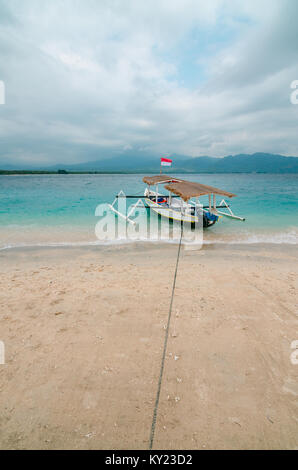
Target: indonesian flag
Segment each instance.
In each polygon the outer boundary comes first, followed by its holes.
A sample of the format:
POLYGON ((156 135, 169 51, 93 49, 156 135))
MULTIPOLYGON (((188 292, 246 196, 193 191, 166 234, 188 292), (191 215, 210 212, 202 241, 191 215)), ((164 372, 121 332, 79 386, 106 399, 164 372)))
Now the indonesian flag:
POLYGON ((161 166, 171 166, 172 162, 172 160, 167 158, 163 158, 162 156, 161 161, 161 166))

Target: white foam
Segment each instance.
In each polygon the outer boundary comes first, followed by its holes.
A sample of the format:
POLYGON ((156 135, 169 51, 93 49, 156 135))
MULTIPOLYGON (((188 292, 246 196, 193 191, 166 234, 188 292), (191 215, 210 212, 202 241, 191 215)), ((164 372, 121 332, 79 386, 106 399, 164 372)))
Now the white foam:
MULTIPOLYGON (((223 244, 230 245, 263 244, 279 244, 298 245, 298 230, 294 229, 285 232, 267 233, 247 233, 235 236, 231 234, 224 236, 211 234, 215 236, 209 239, 205 236, 202 244, 209 245, 223 244)), ((137 243, 150 243, 154 244, 161 243, 168 243, 175 244, 179 240, 167 240, 169 239, 151 240, 145 238, 137 240, 125 239, 102 241, 97 240, 93 241, 85 241, 41 242, 23 243, 25 242, 7 243, 0 246, 0 251, 21 248, 35 248, 68 247, 108 246, 113 246, 137 243)))
POLYGON ((250 233, 242 234, 242 236, 237 238, 232 235, 226 239, 222 238, 209 240, 204 239, 204 244, 285 244, 294 245, 298 244, 298 230, 293 229, 285 232, 255 233, 250 233))
POLYGON ((0 247, 0 251, 12 249, 23 248, 39 248, 62 247, 76 247, 99 246, 104 246, 121 245, 137 243, 154 243, 152 244, 161 243, 170 243, 175 244, 180 240, 168 240, 166 239, 152 240, 145 238, 143 239, 134 240, 126 239, 121 239, 105 241, 92 241, 70 242, 53 242, 31 243, 23 243, 7 244, 0 247))

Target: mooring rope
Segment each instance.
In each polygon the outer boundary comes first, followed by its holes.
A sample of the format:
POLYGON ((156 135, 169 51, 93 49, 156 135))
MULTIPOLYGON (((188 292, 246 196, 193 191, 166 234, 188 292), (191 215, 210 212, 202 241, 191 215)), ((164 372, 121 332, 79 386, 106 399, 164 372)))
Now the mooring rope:
POLYGON ((165 360, 169 333, 170 323, 172 314, 172 310, 176 281, 178 268, 180 255, 182 241, 183 231, 183 223, 181 223, 181 232, 178 250, 177 256, 176 265, 174 276, 172 290, 171 299, 165 336, 164 343, 163 352, 160 371, 157 391, 152 421, 150 437, 149 446, 149 450, 152 450, 154 439, 155 430, 159 403, 162 382, 164 369, 165 360))

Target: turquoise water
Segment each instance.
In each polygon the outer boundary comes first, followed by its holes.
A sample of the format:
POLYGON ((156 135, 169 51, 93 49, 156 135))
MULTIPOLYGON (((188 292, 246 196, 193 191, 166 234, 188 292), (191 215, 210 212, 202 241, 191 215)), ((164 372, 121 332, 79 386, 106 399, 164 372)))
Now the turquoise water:
MULTIPOLYGON (((83 242, 95 241, 94 229, 97 221, 95 210, 98 204, 113 201, 115 195, 121 189, 127 194, 143 194, 145 185, 142 181, 143 175, 29 175, 21 176, 0 176, 0 248, 25 244, 83 242)), ((182 178, 209 184, 237 194, 230 202, 234 213, 247 218, 244 223, 223 218, 203 236, 210 242, 223 241, 256 243, 257 242, 298 243, 298 175, 242 174, 215 174, 213 175, 180 175, 182 178)))

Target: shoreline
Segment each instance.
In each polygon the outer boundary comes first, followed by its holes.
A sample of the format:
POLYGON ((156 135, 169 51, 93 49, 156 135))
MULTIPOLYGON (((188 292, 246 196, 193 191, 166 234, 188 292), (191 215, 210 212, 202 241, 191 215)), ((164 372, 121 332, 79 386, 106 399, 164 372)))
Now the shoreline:
MULTIPOLYGON (((60 250, 61 252, 66 251, 76 250, 96 252, 127 251, 145 252, 148 251, 161 251, 174 250, 178 248, 179 243, 175 242, 159 241, 120 241, 101 243, 96 241, 80 242, 63 242, 39 244, 22 244, 18 246, 0 247, 0 256, 6 253, 37 252, 41 252, 60 250)), ((256 252, 265 250, 271 252, 277 251, 285 253, 290 252, 297 255, 297 244, 291 243, 274 243, 254 242, 248 243, 244 242, 206 241, 200 248, 192 247, 192 245, 182 244, 182 250, 189 251, 194 253, 202 251, 216 251, 220 252, 231 251, 247 251, 256 252)))
MULTIPOLYGON (((20 227, 22 226, 2 229, 0 244, 0 252, 9 250, 33 248, 68 247, 102 247, 133 246, 137 245, 144 246, 156 245, 162 247, 169 245, 174 245, 178 242, 164 239, 152 240, 147 239, 133 240, 126 239, 120 240, 118 239, 105 241, 97 239, 94 235, 94 229, 87 226, 83 227, 66 227, 44 227, 34 230, 32 226, 20 227)), ((280 246, 298 246, 298 227, 293 226, 283 231, 271 230, 273 229, 239 232, 208 232, 204 230, 203 237, 203 247, 212 246, 243 246, 243 247, 256 245, 280 246)))
MULTIPOLYGON (((21 175, 19 176, 34 175, 55 175, 59 176, 76 175, 135 175, 150 174, 154 175, 159 173, 160 169, 159 167, 155 170, 147 170, 145 169, 137 171, 126 170, 120 171, 109 171, 91 170, 82 171, 60 170, 53 171, 41 170, 4 170, 0 169, 0 176, 8 176, 12 175, 14 176, 21 175)), ((278 171, 274 172, 262 171, 261 170, 257 171, 253 170, 249 171, 238 170, 232 171, 212 171, 214 170, 207 171, 203 169, 199 170, 192 170, 174 169, 169 172, 164 172, 164 174, 177 174, 192 175, 196 174, 209 175, 216 175, 243 174, 254 175, 258 174, 265 175, 297 175, 298 171, 278 171)))

